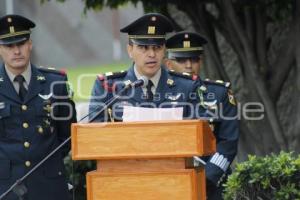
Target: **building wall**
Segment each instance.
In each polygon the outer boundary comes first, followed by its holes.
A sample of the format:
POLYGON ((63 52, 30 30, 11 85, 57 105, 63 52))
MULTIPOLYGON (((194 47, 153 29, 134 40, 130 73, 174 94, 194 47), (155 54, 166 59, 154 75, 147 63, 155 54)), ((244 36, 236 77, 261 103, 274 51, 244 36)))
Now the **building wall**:
MULTIPOLYGON (((11 0, 13 3, 14 13, 23 15, 33 20, 37 26, 33 29, 32 36, 34 46, 34 50, 32 58, 33 62, 39 65, 60 67, 64 67, 88 65, 100 64, 113 62, 117 57, 122 60, 128 60, 126 49, 127 38, 126 34, 119 34, 118 30, 143 14, 143 10, 141 4, 136 7, 131 5, 123 6, 118 10, 114 11, 107 8, 97 12, 89 10, 85 16, 83 12, 84 6, 82 1, 74 1, 68 0, 64 3, 60 3, 53 0, 40 5, 40 0, 11 0), (113 47, 114 41, 120 37, 121 54, 114 54, 113 47)), ((5 1, 3 0, 0 3, 0 15, 6 14, 5 7, 5 1)))

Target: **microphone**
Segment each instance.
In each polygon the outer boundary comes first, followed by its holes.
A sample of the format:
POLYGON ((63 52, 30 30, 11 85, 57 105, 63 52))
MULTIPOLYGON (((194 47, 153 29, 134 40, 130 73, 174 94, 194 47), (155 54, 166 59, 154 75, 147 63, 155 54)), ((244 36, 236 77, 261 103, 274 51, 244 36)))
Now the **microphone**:
POLYGON ((84 119, 88 117, 92 114, 98 111, 95 115, 88 120, 89 123, 93 122, 97 117, 101 114, 111 105, 117 100, 119 99, 124 92, 131 88, 136 88, 146 86, 148 85, 149 80, 147 77, 143 76, 137 80, 133 82, 132 82, 129 80, 123 82, 124 86, 125 85, 118 93, 114 94, 114 96, 106 101, 104 104, 106 105, 100 110, 99 111, 98 110, 101 106, 96 107, 96 108, 80 119, 79 122, 84 120, 84 119))
POLYGON ((148 85, 149 79, 147 77, 143 76, 140 77, 140 78, 131 84, 131 87, 135 88, 140 87, 144 87, 148 85))

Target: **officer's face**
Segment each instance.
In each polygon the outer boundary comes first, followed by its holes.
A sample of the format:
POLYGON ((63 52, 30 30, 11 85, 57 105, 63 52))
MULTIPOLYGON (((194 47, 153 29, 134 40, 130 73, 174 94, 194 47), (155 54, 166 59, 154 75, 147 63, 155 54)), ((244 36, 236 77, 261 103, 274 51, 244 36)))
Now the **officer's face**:
POLYGON ((25 70, 29 63, 30 56, 32 48, 32 42, 31 40, 27 40, 25 41, 13 44, 4 45, 0 45, 0 54, 4 62, 8 68, 10 70, 14 73, 15 72, 17 73, 22 72, 25 70))
POLYGON ((195 57, 191 58, 180 58, 172 59, 167 59, 165 63, 168 68, 180 73, 186 72, 187 73, 198 75, 199 74, 202 63, 202 61, 201 57, 195 57))
POLYGON ((138 72, 142 75, 149 77, 151 77, 155 75, 160 68, 165 54, 165 45, 139 45, 133 44, 128 46, 127 48, 130 58, 132 58, 135 63, 137 67, 138 72))

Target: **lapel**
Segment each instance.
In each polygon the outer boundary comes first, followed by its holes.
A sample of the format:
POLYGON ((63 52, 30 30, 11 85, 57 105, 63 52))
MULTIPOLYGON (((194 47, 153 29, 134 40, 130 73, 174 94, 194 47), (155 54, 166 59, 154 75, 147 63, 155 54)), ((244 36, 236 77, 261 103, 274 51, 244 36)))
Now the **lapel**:
MULTIPOLYGON (((131 100, 132 99, 135 100, 135 101, 140 103, 141 102, 146 101, 142 99, 143 93, 142 88, 140 87, 137 88, 129 89, 127 93, 126 92, 124 96, 132 96, 131 100)), ((136 81, 137 80, 137 76, 136 78, 134 71, 134 67, 132 66, 128 71, 125 77, 124 76, 124 81, 129 80, 132 82, 136 81)))
POLYGON ((175 86, 175 82, 173 78, 174 77, 171 77, 167 70, 166 70, 164 66, 162 66, 161 75, 156 91, 156 95, 159 95, 159 98, 155 98, 156 101, 153 101, 158 105, 165 101, 166 95, 167 94, 171 94, 175 91, 171 88, 175 86))
POLYGON ((21 104, 22 103, 16 91, 5 70, 4 64, 2 64, 2 66, 0 68, 0 94, 1 94, 14 101, 21 104))
POLYGON ((46 79, 45 75, 40 72, 34 65, 31 65, 32 71, 32 73, 30 83, 28 87, 28 92, 25 98, 24 103, 25 103, 29 102, 32 98, 36 97, 43 89, 43 85, 46 81, 46 79))

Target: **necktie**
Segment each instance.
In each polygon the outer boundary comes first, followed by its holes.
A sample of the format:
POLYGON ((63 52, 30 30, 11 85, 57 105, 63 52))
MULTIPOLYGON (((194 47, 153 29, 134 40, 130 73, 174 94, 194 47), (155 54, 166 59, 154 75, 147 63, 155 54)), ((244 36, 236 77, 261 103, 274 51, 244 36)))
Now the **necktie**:
POLYGON ((153 94, 151 89, 153 85, 153 83, 150 79, 148 82, 148 85, 146 86, 147 100, 149 101, 153 101, 153 94))
POLYGON ((21 75, 17 75, 14 80, 14 81, 18 82, 19 86, 19 96, 22 101, 24 101, 25 97, 27 93, 27 90, 24 86, 24 82, 25 80, 23 76, 21 75))

